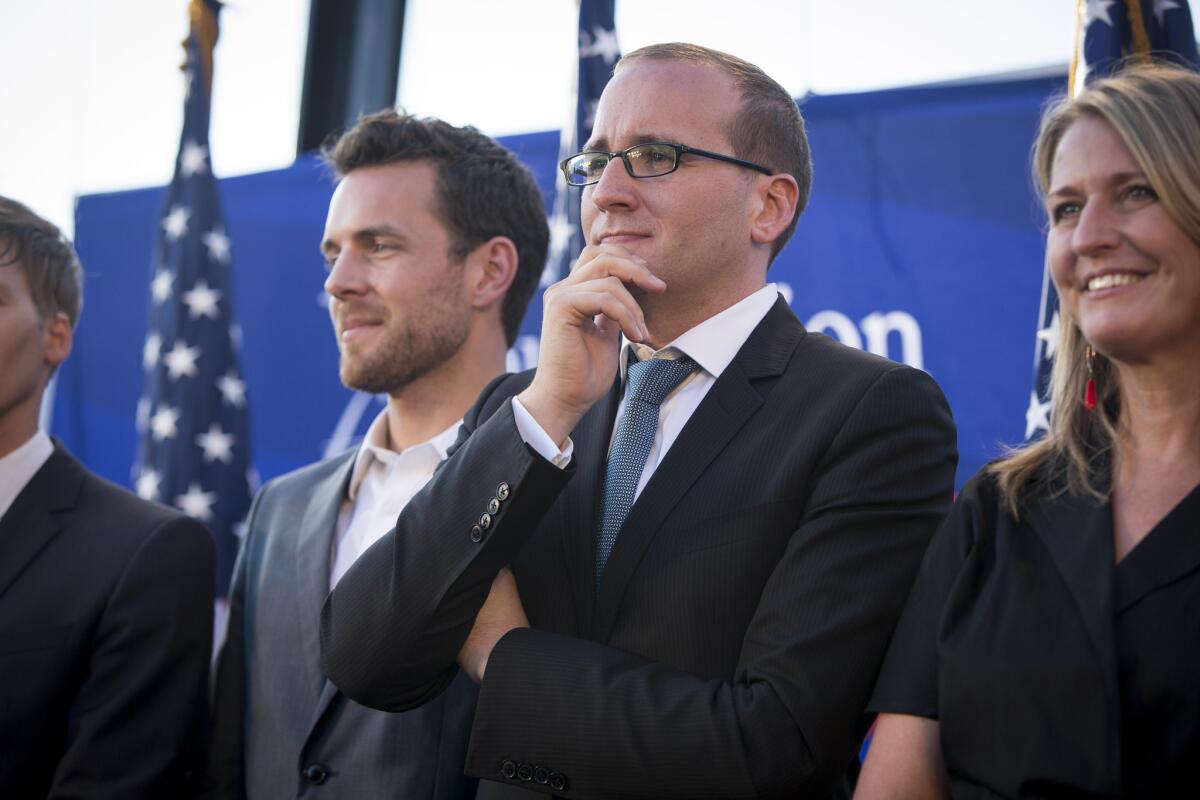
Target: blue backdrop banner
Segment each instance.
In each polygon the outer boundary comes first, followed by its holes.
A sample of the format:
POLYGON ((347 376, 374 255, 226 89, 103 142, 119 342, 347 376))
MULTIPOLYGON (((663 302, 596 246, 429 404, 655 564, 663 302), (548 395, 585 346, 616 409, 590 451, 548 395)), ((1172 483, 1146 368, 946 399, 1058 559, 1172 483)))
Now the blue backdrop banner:
MULTIPOLYGON (((1042 216, 1027 165, 1040 109, 1050 95, 1065 89, 1065 77, 907 89, 803 99, 815 166, 814 195, 793 239, 769 272, 805 324, 845 342, 930 371, 949 397, 959 429, 959 485, 1007 443, 1023 441, 1030 394, 1030 333, 1037 324, 1044 247, 1042 216)), ((320 162, 306 157, 287 169, 221 180, 219 186, 228 236, 238 244, 233 279, 241 334, 241 365, 253 414, 251 449, 257 471, 265 480, 349 446, 363 433, 382 400, 344 390, 337 377, 337 354, 321 287, 326 273, 318 248, 332 184, 320 162)), ((146 310, 163 188, 81 197, 77 205, 76 242, 86 272, 86 306, 73 354, 60 373, 51 430, 95 471, 131 486, 138 438, 135 427, 147 327, 146 310)), ((502 139, 535 173, 551 208, 560 137, 556 131, 502 139)), ((535 299, 509 360, 514 370, 535 364, 541 304, 535 299)))

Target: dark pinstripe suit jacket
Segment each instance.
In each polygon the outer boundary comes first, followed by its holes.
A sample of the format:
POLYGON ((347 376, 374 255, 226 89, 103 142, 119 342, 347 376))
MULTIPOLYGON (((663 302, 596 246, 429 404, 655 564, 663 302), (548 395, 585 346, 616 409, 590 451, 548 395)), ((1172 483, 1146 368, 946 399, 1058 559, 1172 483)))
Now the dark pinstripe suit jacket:
POLYGON ((457 450, 389 533, 351 569, 325 604, 322 631, 326 672, 345 693, 370 706, 399 709, 425 702, 454 675, 453 662, 498 569, 511 562, 532 628, 508 633, 492 652, 477 709, 466 770, 483 778, 479 797, 524 796, 524 790, 584 798, 712 798, 829 796, 837 792, 866 725, 863 712, 880 660, 928 539, 950 503, 956 454, 954 426, 944 398, 928 375, 808 333, 780 300, 710 390, 637 498, 613 550, 597 592, 593 578, 598 502, 618 390, 592 408, 572 434, 576 458, 566 471, 548 464, 520 440, 508 399, 527 385, 530 376, 511 376, 489 387, 465 419, 457 450), (501 505, 479 543, 470 530, 494 496, 501 505))

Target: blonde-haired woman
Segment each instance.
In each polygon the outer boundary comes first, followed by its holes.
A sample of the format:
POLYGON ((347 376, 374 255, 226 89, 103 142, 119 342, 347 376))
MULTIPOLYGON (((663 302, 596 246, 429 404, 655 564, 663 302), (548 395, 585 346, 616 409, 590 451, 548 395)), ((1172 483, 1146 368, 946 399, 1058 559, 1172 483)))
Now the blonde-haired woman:
POLYGON ((1046 258, 1062 304, 1052 384, 1053 413, 1049 435, 989 467, 969 482, 930 548, 893 639, 870 707, 881 714, 855 798, 994 797, 1200 797, 1200 75, 1175 69, 1143 66, 1095 83, 1075 99, 1063 100, 1045 112, 1033 162, 1048 214, 1046 258))

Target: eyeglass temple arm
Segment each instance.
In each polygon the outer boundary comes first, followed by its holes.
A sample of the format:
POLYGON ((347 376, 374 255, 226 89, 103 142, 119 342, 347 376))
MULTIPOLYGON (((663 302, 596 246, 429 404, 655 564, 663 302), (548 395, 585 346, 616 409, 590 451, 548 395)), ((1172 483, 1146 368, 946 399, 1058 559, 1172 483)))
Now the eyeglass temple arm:
POLYGON ((684 145, 679 145, 680 153, 690 153, 717 160, 738 165, 755 170, 767 175, 775 174, 772 170, 758 164, 722 154, 684 145))

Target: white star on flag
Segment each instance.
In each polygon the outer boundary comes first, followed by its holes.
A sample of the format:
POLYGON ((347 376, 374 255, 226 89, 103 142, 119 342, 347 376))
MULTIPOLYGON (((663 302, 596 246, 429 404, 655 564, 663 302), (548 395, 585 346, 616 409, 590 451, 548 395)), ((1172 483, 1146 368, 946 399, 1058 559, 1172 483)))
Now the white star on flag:
POLYGON ((139 497, 146 500, 157 500, 159 495, 159 489, 161 478, 155 470, 147 468, 142 470, 136 482, 136 492, 139 497))
POLYGON ((208 148, 192 140, 188 140, 183 146, 179 157, 181 174, 185 177, 207 172, 208 148))
POLYGON ((177 425, 181 412, 168 406, 162 406, 150 419, 150 427, 154 440, 161 442, 167 439, 174 438, 177 434, 177 425))
POLYGON ((207 432, 196 435, 196 443, 202 448, 204 461, 209 462, 217 460, 227 464, 232 462, 233 458, 232 448, 235 441, 235 436, 224 432, 218 423, 214 422, 210 426, 207 432))
POLYGON ((163 363, 167 366, 170 378, 177 381, 181 376, 193 377, 198 373, 196 362, 200 354, 200 347, 189 347, 182 342, 177 340, 173 348, 162 359, 163 363))
POLYGON ((598 108, 598 100, 589 100, 586 105, 587 110, 585 114, 584 122, 585 126, 589 128, 593 127, 598 108))
POLYGON ((217 379, 217 387, 221 393, 223 401, 235 407, 242 407, 245 403, 246 384, 235 373, 231 372, 217 379))
POLYGON ((252 495, 245 479, 251 440, 247 410, 250 400, 246 386, 241 380, 230 315, 235 292, 231 232, 223 221, 214 144, 209 142, 211 95, 205 77, 212 64, 219 1, 192 2, 193 13, 186 41, 185 81, 188 94, 169 186, 160 205, 156 247, 148 276, 147 331, 159 336, 157 366, 143 371, 143 396, 149 400, 149 414, 158 424, 141 433, 133 480, 150 468, 158 474, 157 498, 203 521, 214 537, 217 553, 217 595, 226 595, 238 544, 231 528, 246 515, 252 495))
POLYGON ((1153 11, 1157 19, 1160 26, 1165 24, 1164 19, 1166 12, 1171 10, 1180 9, 1179 3, 1174 0, 1154 0, 1153 11))
POLYGON ((1025 438, 1030 439, 1038 430, 1049 430, 1049 415, 1051 403, 1047 401, 1042 403, 1035 390, 1030 397, 1030 404, 1026 412, 1026 427, 1025 438))
POLYGON ((1098 20, 1102 21, 1110 27, 1113 27, 1113 23, 1109 14, 1110 7, 1115 4, 1116 0, 1087 0, 1086 5, 1086 18, 1088 24, 1098 20))
POLYGON ((540 281, 541 286, 546 287, 556 282, 560 278, 559 269, 564 256, 570 248, 572 238, 576 230, 565 208, 556 208, 547 221, 549 230, 548 257, 540 281))
POLYGON ((204 279, 198 279, 192 289, 183 293, 181 297, 184 303, 188 306, 190 319, 195 319, 204 316, 217 320, 218 314, 217 303, 221 296, 221 291, 210 288, 204 279))
POLYGON ((162 225, 170 241, 175 241, 187 233, 188 222, 191 213, 185 206, 175 206, 163 220, 162 225))
POLYGON ((160 268, 156 273, 154 278, 151 283, 151 294, 153 299, 156 304, 164 301, 171 296, 174 277, 170 272, 164 269, 160 268))
POLYGON ((145 341, 143 352, 143 362, 144 368, 149 369, 157 365, 161 354, 161 336, 157 333, 149 333, 145 341))
POLYGON ((191 482, 186 493, 175 498, 176 506, 186 514, 198 520, 206 522, 210 520, 212 516, 211 506, 216 503, 217 497, 215 493, 203 491, 198 482, 191 482))
POLYGON ((574 229, 565 213, 557 213, 548 220, 549 232, 549 250, 551 259, 557 261, 569 245, 574 229))
POLYGON ((583 35, 581 36, 579 51, 580 58, 600 55, 607 64, 611 65, 620 55, 619 45, 614 31, 604 29, 600 27, 594 27, 592 33, 592 38, 589 43, 583 35))
POLYGON ((148 428, 151 404, 149 397, 144 396, 139 399, 135 415, 135 428, 140 434, 148 428))
POLYGON ((1038 330, 1036 336, 1037 340, 1045 343, 1045 347, 1043 353, 1043 358, 1048 360, 1053 358, 1055 354, 1059 337, 1060 320, 1059 313, 1056 311, 1053 316, 1049 327, 1038 330))
POLYGON ((203 235, 202 240, 207 249, 211 258, 220 263, 228 263, 230 259, 230 255, 231 241, 225 233, 223 228, 218 227, 213 230, 203 235))

